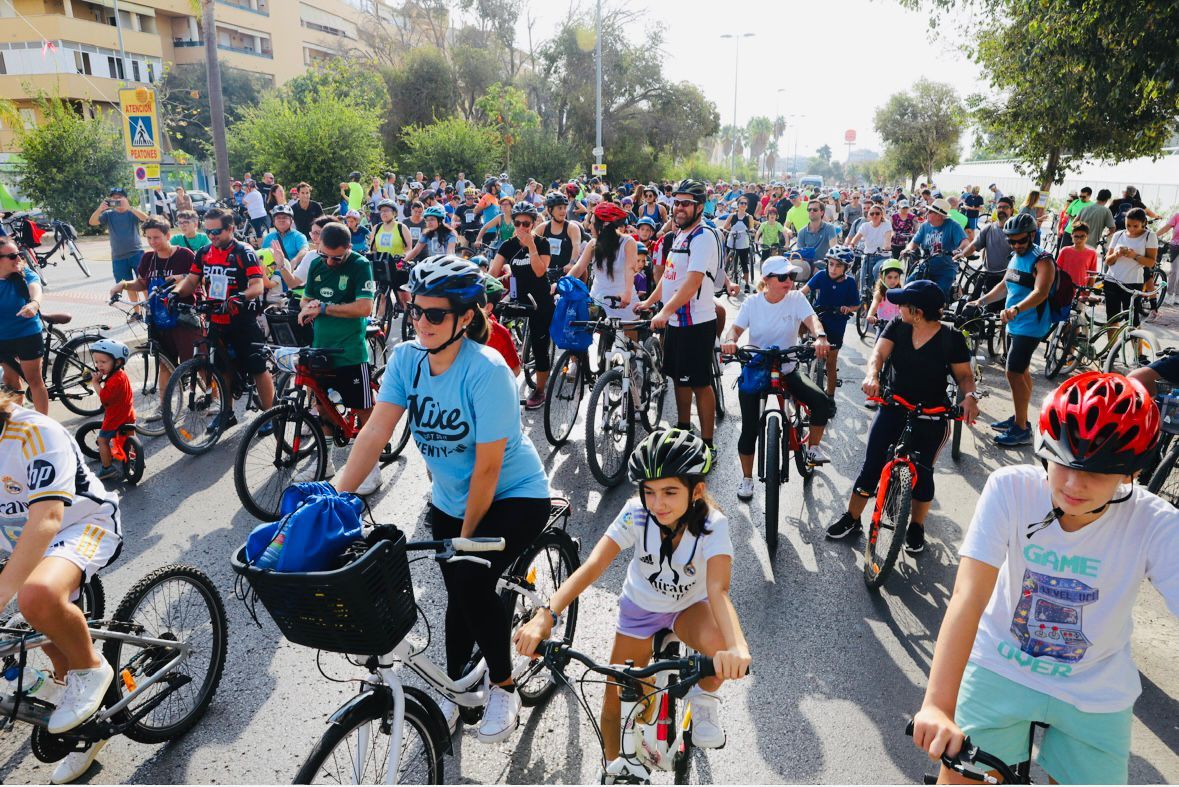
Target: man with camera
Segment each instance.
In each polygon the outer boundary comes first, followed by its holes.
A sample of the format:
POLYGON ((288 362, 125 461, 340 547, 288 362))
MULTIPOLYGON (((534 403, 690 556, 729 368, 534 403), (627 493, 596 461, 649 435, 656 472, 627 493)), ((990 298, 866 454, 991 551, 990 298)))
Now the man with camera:
MULTIPOLYGON (((126 189, 117 187, 111 189, 107 198, 97 207, 88 220, 90 226, 108 228, 113 272, 115 282, 135 281, 137 268, 142 256, 141 223, 148 220, 150 216, 129 203, 126 189)), ((136 303, 144 296, 139 292, 129 292, 129 298, 136 303)))

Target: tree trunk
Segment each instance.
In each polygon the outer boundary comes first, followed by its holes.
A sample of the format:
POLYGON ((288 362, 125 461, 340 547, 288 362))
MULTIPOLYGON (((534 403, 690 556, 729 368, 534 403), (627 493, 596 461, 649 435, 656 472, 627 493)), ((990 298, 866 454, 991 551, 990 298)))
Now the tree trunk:
POLYGON ((1041 174, 1040 189, 1041 193, 1048 193, 1055 181, 1059 166, 1061 152, 1058 147, 1054 147, 1050 151, 1048 159, 1043 168, 1041 174))
POLYGON ((222 92, 221 75, 217 53, 217 37, 215 19, 214 0, 202 0, 202 32, 205 48, 212 134, 215 157, 218 196, 223 199, 230 197, 230 174, 227 151, 224 100, 222 92))

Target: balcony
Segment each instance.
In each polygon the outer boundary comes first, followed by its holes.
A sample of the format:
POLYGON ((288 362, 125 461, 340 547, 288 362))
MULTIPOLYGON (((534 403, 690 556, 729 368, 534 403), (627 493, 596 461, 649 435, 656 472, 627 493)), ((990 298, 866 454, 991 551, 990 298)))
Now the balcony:
MULTIPOLYGON (((273 59, 273 51, 259 51, 249 46, 219 43, 218 50, 234 53, 244 54, 267 59, 273 59)), ((188 40, 174 39, 173 44, 175 48, 203 47, 205 42, 198 40, 188 40)))
MULTIPOLYGON (((0 42, 18 42, 34 40, 71 41, 117 51, 119 46, 117 29, 113 26, 86 19, 69 17, 59 14, 42 14, 38 15, 24 15, 17 19, 5 20, 6 24, 0 25, 0 42)), ((159 35, 132 30, 124 26, 123 42, 126 52, 161 58, 162 53, 159 35)))
POLYGON ((257 0, 256 4, 257 8, 251 7, 249 0, 217 0, 217 4, 255 14, 268 17, 270 14, 267 0, 257 0))

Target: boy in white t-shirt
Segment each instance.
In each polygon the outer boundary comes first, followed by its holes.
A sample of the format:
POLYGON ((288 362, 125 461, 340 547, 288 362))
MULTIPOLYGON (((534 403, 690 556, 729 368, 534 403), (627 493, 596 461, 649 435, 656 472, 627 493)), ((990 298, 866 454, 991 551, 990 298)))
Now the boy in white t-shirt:
MULTIPOLYGON (((712 452, 697 435, 685 430, 670 429, 653 431, 634 450, 628 464, 628 477, 639 485, 640 499, 630 501, 616 518, 584 564, 563 583, 544 607, 514 637, 519 654, 533 657, 540 642, 548 638, 561 614, 589 587, 601 577, 624 548, 633 548, 619 603, 619 620, 609 663, 618 665, 631 660, 641 668, 651 662, 654 634, 669 628, 688 646, 713 659, 717 677, 704 679, 687 694, 691 704, 693 743, 704 748, 721 748, 726 740, 720 717, 720 698, 715 694, 724 680, 744 677, 751 662, 747 643, 729 595, 733 551, 726 517, 711 504, 704 479, 712 465, 712 452)), ((617 685, 607 686, 601 719, 601 730, 607 762, 619 757, 621 717, 617 685)))
MULTIPOLYGON (((913 741, 933 758, 958 755, 965 734, 982 749, 1012 765, 1029 759, 1029 730, 1032 722, 1047 724, 1036 761, 1059 783, 1126 783, 1133 705, 1142 688, 1130 649, 1134 604, 1143 578, 1149 578, 1173 614, 1179 614, 1179 511, 1132 482, 1158 449, 1160 417, 1158 408, 1140 382, 1115 374, 1091 372, 1069 379, 1043 401, 1036 447, 1048 473, 1031 465, 1004 468, 989 477, 960 552, 962 560, 936 647, 924 704, 915 719, 913 741)), ((967 783, 943 766, 940 780, 967 783)))

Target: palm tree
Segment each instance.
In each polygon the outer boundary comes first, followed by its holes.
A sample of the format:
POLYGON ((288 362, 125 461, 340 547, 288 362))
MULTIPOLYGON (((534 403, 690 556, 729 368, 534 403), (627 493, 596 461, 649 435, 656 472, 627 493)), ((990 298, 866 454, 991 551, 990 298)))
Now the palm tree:
POLYGON ((734 144, 738 142, 742 131, 734 126, 730 125, 725 125, 720 132, 720 138, 723 156, 728 159, 734 148, 734 144))
POLYGON ((778 151, 778 144, 777 140, 773 140, 768 145, 764 153, 765 173, 765 177, 769 179, 772 178, 775 164, 777 159, 778 151))
POLYGON ((775 140, 780 140, 784 133, 786 128, 786 120, 784 116, 778 115, 773 122, 773 136, 775 140))
POLYGON ((748 137, 751 157, 755 166, 755 170, 760 171, 759 160, 764 152, 769 141, 773 130, 773 124, 767 116, 755 116, 748 121, 746 132, 748 137))

